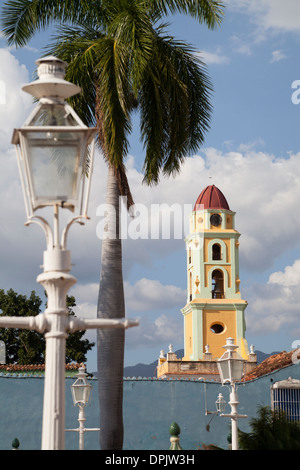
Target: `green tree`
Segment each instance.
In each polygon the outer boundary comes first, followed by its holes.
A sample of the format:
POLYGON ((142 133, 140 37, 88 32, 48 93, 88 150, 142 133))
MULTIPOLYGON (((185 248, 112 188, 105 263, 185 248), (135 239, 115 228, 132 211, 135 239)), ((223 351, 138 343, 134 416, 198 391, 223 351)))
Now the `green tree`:
MULTIPOLYGON (((11 328, 0 328, 0 339, 5 343, 6 349, 6 363, 11 364, 27 365, 34 364, 44 364, 45 360, 45 340, 43 335, 37 332, 25 329, 11 328)), ((42 300, 33 290, 29 297, 16 293, 13 289, 9 289, 6 293, 2 288, 0 291, 0 316, 14 316, 18 317, 29 316, 35 316, 41 313, 42 300)), ((66 341, 66 363, 77 362, 86 362, 86 354, 96 344, 82 338, 86 331, 79 331, 69 335, 66 341)), ((72 309, 76 305, 74 296, 67 296, 67 304, 70 315, 75 315, 72 309)))
MULTIPOLYGON (((70 99, 80 117, 89 125, 96 123, 98 130, 98 141, 109 167, 106 202, 116 219, 102 242, 101 267, 98 307, 98 318, 121 318, 125 316, 122 267, 122 246, 119 237, 119 196, 126 196, 128 208, 134 203, 126 177, 125 160, 129 146, 129 136, 132 128, 131 117, 135 110, 139 110, 141 138, 145 147, 144 179, 147 184, 157 184, 161 174, 172 175, 180 171, 180 165, 187 155, 194 152, 203 144, 205 134, 209 127, 211 112, 210 96, 212 88, 205 66, 195 54, 193 49, 182 41, 177 41, 166 33, 166 27, 161 23, 165 15, 179 13, 188 14, 211 29, 220 24, 223 14, 223 3, 213 0, 90 0, 8 0, 2 11, 2 31, 9 44, 24 46, 35 32, 53 22, 59 24, 56 44, 49 51, 69 63, 67 78, 81 86, 82 94, 70 99)), ((100 413, 100 444, 102 449, 121 449, 123 441, 122 404, 123 388, 124 330, 98 330, 98 362, 100 413)))
POLYGON ((251 431, 247 433, 239 430, 239 448, 242 450, 300 450, 300 427, 299 422, 296 421, 290 422, 282 411, 272 410, 268 407, 261 406, 258 410, 258 417, 251 419, 250 423, 251 431))
MULTIPOLYGON (((66 340, 66 363, 76 362, 77 363, 86 363, 87 359, 87 352, 91 350, 95 346, 95 342, 91 342, 86 338, 82 338, 85 334, 86 330, 81 330, 76 332, 69 334, 66 340)), ((70 315, 76 316, 72 308, 76 306, 75 296, 67 296, 67 304, 68 310, 70 315)))

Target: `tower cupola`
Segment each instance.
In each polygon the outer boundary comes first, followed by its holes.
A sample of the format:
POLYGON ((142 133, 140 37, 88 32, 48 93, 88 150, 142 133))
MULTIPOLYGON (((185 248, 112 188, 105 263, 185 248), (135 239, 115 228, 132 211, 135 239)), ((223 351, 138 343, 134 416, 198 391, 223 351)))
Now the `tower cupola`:
POLYGON ((214 185, 210 185, 205 188, 200 194, 197 199, 194 207, 194 211, 198 211, 198 208, 207 209, 221 209, 230 210, 228 203, 225 197, 221 191, 214 185))

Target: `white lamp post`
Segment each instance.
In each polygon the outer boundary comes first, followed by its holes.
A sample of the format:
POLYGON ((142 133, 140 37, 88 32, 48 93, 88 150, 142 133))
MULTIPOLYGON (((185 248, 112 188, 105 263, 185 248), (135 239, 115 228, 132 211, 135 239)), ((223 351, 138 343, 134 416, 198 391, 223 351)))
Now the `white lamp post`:
POLYGON ((219 374, 223 385, 230 384, 231 389, 229 405, 231 406, 231 414, 224 414, 225 406, 226 402, 220 399, 216 401, 217 409, 222 417, 231 417, 232 433, 232 450, 238 450, 238 418, 246 418, 249 416, 238 414, 237 410, 239 403, 235 383, 241 380, 243 373, 244 363, 244 359, 238 354, 236 350, 239 347, 234 344, 233 338, 227 338, 225 346, 226 350, 219 360, 218 363, 219 374))
POLYGON ((75 112, 64 100, 69 97, 80 92, 80 88, 64 80, 66 63, 59 59, 51 56, 37 61, 39 79, 25 86, 23 90, 38 98, 39 102, 25 123, 23 127, 14 130, 12 142, 16 145, 19 168, 27 215, 27 224, 36 223, 42 227, 46 235, 47 249, 44 253, 43 273, 38 276, 37 280, 45 288, 48 298, 48 305, 44 314, 33 317, 0 317, 0 327, 7 327, 32 329, 44 334, 46 342, 44 400, 42 438, 42 450, 64 450, 65 439, 65 350, 68 333, 95 328, 125 328, 136 326, 139 322, 126 319, 83 319, 68 315, 66 297, 69 289, 77 280, 70 274, 71 266, 71 252, 65 248, 69 229, 74 222, 83 223, 83 219, 88 219, 87 210, 93 161, 95 129, 90 129, 84 125, 75 112), (59 224, 59 208, 68 209, 73 212, 73 216, 60 235, 59 224), (53 206, 54 218, 53 229, 45 218, 35 214, 38 209, 53 206))
POLYGON ((79 369, 76 380, 71 387, 71 391, 74 405, 79 407, 79 415, 78 417, 79 427, 75 429, 66 429, 66 431, 74 431, 79 433, 79 450, 84 450, 84 433, 88 431, 100 431, 100 428, 85 428, 85 420, 86 422, 85 413, 85 407, 89 404, 90 400, 91 393, 92 387, 90 383, 86 379, 87 375, 85 372, 85 367, 82 365, 79 369))

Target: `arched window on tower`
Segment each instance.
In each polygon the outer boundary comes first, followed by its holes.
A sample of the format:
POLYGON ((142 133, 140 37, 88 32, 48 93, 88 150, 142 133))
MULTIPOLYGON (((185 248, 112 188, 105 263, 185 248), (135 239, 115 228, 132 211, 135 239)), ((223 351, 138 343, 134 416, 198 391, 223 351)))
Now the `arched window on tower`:
POLYGON ((225 298, 224 287, 224 279, 223 272, 217 269, 213 271, 212 276, 212 298, 215 299, 221 299, 225 298))
POLYGON ((189 298, 191 302, 192 299, 192 273, 190 270, 189 277, 189 298))
POLYGON ((189 247, 188 256, 188 263, 191 264, 192 262, 192 252, 191 247, 189 247))
POLYGON ((220 260, 222 259, 221 254, 221 248, 220 244, 216 243, 212 245, 212 260, 220 260))

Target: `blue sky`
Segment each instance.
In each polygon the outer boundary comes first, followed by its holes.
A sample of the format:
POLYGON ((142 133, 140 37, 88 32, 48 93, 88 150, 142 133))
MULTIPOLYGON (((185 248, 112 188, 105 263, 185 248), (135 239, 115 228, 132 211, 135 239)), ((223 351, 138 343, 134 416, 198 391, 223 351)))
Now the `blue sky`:
MULTIPOLYGON (((127 159, 128 177, 136 202, 143 204, 194 204, 202 189, 213 182, 227 197, 230 208, 236 212, 236 226, 242 235, 240 241, 240 268, 242 297, 249 302, 246 312, 247 342, 262 351, 290 350, 294 341, 300 340, 299 318, 300 246, 299 233, 300 167, 299 122, 300 104, 292 103, 293 82, 300 80, 299 59, 300 33, 300 5, 298 0, 229 0, 224 21, 218 30, 212 31, 183 15, 170 18, 170 33, 194 45, 207 65, 214 88, 212 122, 204 146, 186 160, 177 178, 163 179, 157 187, 150 189, 142 185, 143 150, 139 140, 138 126, 134 125, 130 153, 127 159)), ((13 128, 23 123, 31 106, 30 98, 20 91, 22 84, 31 80, 35 65, 49 39, 49 30, 35 37, 25 49, 8 48, 4 40, 0 38, 0 80, 6 84, 6 101, 0 105, 0 186, 2 205, 2 228, 0 232, 0 287, 27 294, 34 289, 44 295, 35 280, 39 272, 45 245, 43 233, 36 227, 24 227, 25 215, 14 153, 10 140, 13 128)), ((124 243, 124 276, 127 316, 140 319, 140 326, 126 332, 126 365, 152 362, 158 357, 160 349, 166 350, 171 342, 176 350, 183 347, 183 321, 181 312, 186 300, 186 253, 183 239, 157 240, 126 239, 124 243)), ((92 219, 84 228, 74 228, 69 238, 75 264, 73 273, 77 278, 77 284, 71 291, 76 297, 78 315, 95 316, 100 268, 101 241, 97 236, 97 207, 105 202, 106 169, 101 157, 97 155, 91 196, 90 215, 92 219)), ((96 370, 96 349, 89 355, 88 370, 96 370)))

